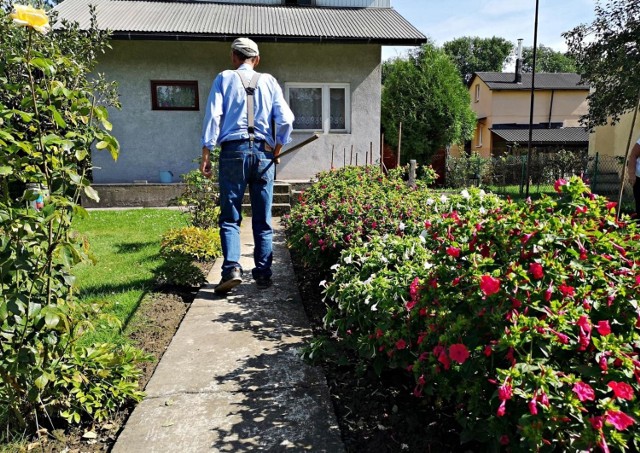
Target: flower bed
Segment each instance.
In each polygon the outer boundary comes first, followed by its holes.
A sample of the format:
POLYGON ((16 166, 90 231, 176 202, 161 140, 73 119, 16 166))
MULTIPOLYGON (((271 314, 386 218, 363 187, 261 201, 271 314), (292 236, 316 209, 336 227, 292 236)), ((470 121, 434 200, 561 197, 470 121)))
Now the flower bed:
MULTIPOLYGON (((343 249, 326 292, 328 307, 326 327, 338 336, 343 347, 354 350, 375 369, 402 368, 415 377, 415 397, 437 399, 457 404, 456 416, 461 425, 462 439, 480 441, 497 448, 508 444, 511 450, 556 449, 575 451, 595 448, 638 449, 640 410, 636 394, 640 382, 638 289, 640 285, 638 266, 639 235, 635 224, 615 220, 615 204, 591 194, 578 178, 557 183, 558 197, 523 203, 513 203, 476 189, 445 198, 421 189, 407 198, 412 212, 401 219, 405 226, 401 234, 388 229, 379 234, 371 230, 357 244, 340 244, 343 249)), ((319 215, 317 222, 332 226, 323 231, 341 237, 348 233, 319 215)), ((292 218, 304 217, 304 206, 292 218)), ((368 212, 369 223, 379 221, 368 212)))

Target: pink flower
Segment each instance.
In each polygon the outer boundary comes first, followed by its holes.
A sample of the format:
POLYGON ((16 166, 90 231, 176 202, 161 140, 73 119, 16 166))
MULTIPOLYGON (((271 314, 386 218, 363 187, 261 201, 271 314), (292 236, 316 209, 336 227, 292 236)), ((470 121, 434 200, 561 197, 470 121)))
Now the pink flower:
POLYGON ((587 333, 590 333, 592 329, 592 325, 591 324, 588 317, 584 315, 582 315, 576 323, 581 329, 583 331, 587 333))
POLYGON ((574 287, 568 286, 563 283, 558 287, 559 291, 563 294, 564 297, 572 297, 575 295, 575 291, 574 287))
POLYGON ((577 214, 575 215, 583 214, 588 212, 588 210, 587 206, 580 206, 578 208, 577 206, 575 213, 577 214))
POLYGON ((552 283, 551 282, 549 286, 546 291, 545 289, 544 298, 547 303, 548 302, 551 300, 554 288, 552 283))
POLYGON ((480 287, 481 290, 487 297, 496 293, 500 290, 500 280, 489 275, 483 275, 481 278, 480 287))
POLYGON ((537 404, 535 398, 531 400, 530 400, 528 404, 528 407, 531 415, 537 415, 538 413, 537 404))
POLYGON ((597 417, 593 417, 589 418, 589 422, 590 422, 594 430, 598 431, 602 429, 603 427, 604 421, 602 416, 595 416, 597 417))
POLYGON ((399 339, 396 343, 396 347, 398 350, 402 350, 406 348, 407 344, 405 340, 403 339, 399 339))
POLYGON ((510 441, 510 440, 509 436, 505 434, 501 436, 499 441, 501 445, 505 446, 509 445, 510 441))
POLYGON ((628 384, 624 382, 618 382, 612 381, 607 384, 609 388, 613 390, 615 397, 620 399, 631 400, 634 398, 634 391, 632 387, 628 384))
POLYGON ((469 352, 464 344, 454 344, 449 347, 449 357, 460 364, 463 364, 470 356, 469 352))
POLYGON ((580 401, 583 402, 588 400, 593 401, 595 398, 595 393, 592 387, 588 384, 580 381, 575 384, 572 389, 580 401))
POLYGON ((483 352, 486 357, 490 357, 491 356, 493 351, 492 350, 491 346, 487 345, 486 345, 483 352))
POLYGON ((451 246, 446 249, 446 253, 450 256, 457 258, 460 256, 461 250, 462 249, 455 247, 451 246))
POLYGON ((605 336, 609 335, 611 332, 611 328, 609 322, 610 321, 604 320, 603 321, 599 321, 597 328, 598 331, 600 335, 605 336))
POLYGON ((623 412, 614 410, 608 410, 606 413, 606 422, 612 425, 619 431, 626 430, 627 428, 635 423, 635 420, 623 412))
POLYGON ((537 398, 540 403, 546 407, 550 407, 550 403, 547 395, 545 392, 541 392, 537 397, 537 398))
POLYGON ((511 385, 507 384, 504 384, 498 388, 498 397, 501 401, 505 401, 511 399, 513 394, 511 385))
POLYGON ((543 268, 541 264, 537 263, 531 263, 529 267, 529 272, 535 280, 539 280, 543 278, 544 274, 543 268))
POLYGON ((617 202, 609 202, 607 203, 606 204, 606 209, 609 211, 617 207, 617 202))
POLYGON ((554 189, 557 193, 561 193, 562 191, 562 187, 568 184, 567 180, 566 180, 562 178, 556 181, 554 185, 554 189))
POLYGON ((444 366, 445 370, 451 369, 450 368, 450 362, 449 358, 444 350, 439 354, 438 359, 438 361, 444 366))
POLYGON ((506 401, 502 401, 501 404, 500 404, 496 414, 499 417, 501 417, 505 415, 506 413, 506 401))

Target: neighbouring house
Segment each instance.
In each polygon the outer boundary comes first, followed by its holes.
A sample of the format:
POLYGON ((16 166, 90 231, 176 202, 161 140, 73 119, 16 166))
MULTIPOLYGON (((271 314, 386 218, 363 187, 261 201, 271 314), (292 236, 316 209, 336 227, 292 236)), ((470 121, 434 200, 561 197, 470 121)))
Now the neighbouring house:
POLYGON ((589 148, 589 155, 594 156, 597 154, 604 157, 624 159, 627 154, 627 150, 635 144, 640 137, 640 115, 637 116, 632 131, 633 111, 620 116, 620 121, 613 125, 608 125, 595 128, 593 133, 590 135, 589 148), (629 145, 629 137, 631 133, 631 142, 629 145))
POLYGON ((121 155, 116 163, 106 153, 98 152, 93 154, 94 183, 177 182, 180 175, 197 167, 204 107, 214 75, 230 66, 230 43, 238 36, 249 36, 259 44, 262 60, 258 71, 272 74, 280 83, 296 117, 293 145, 319 131, 321 138, 310 145, 285 157, 277 168, 277 180, 307 180, 320 171, 330 169, 333 154, 336 166, 342 165, 343 150, 354 148, 363 161, 372 148, 378 158, 380 145, 381 50, 384 45, 417 45, 426 42, 426 37, 391 7, 390 0, 305 0, 193 1, 83 0, 65 0, 55 8, 61 18, 78 22, 81 28, 89 28, 89 5, 95 5, 98 26, 113 32, 112 50, 100 57, 98 72, 118 82, 122 110, 110 110, 114 134, 121 144, 121 155))
MULTIPOLYGON (((477 113, 477 125, 473 140, 465 146, 467 154, 476 153, 483 157, 498 156, 514 152, 516 148, 528 148, 531 99, 532 73, 519 73, 479 72, 474 74, 469 84, 472 109, 477 113)), ((535 77, 535 88, 532 135, 532 144, 538 151, 563 149, 570 150, 587 149, 589 140, 588 131, 580 125, 579 119, 588 112, 587 97, 589 93, 589 85, 580 83, 581 75, 573 73, 537 73, 535 77)))

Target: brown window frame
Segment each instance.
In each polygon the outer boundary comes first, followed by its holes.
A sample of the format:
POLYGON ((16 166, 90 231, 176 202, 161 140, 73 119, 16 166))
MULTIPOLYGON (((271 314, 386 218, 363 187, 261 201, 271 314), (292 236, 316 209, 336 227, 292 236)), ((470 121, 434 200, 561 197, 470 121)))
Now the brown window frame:
POLYGON ((169 111, 199 111, 199 100, 198 81, 178 80, 150 80, 151 90, 152 110, 169 111), (171 86, 188 87, 193 88, 195 97, 193 106, 162 106, 158 105, 158 87, 162 86, 171 86))

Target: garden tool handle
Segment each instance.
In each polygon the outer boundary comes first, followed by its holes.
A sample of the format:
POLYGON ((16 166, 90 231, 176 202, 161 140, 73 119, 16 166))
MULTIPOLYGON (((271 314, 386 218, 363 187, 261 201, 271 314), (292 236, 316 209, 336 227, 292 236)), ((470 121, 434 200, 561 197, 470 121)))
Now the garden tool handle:
POLYGON ((280 163, 280 158, 299 149, 316 140, 319 138, 319 134, 316 133, 311 136, 303 141, 292 147, 288 149, 283 152, 280 152, 283 146, 283 145, 279 144, 275 146, 274 153, 273 162, 277 164, 280 163))

